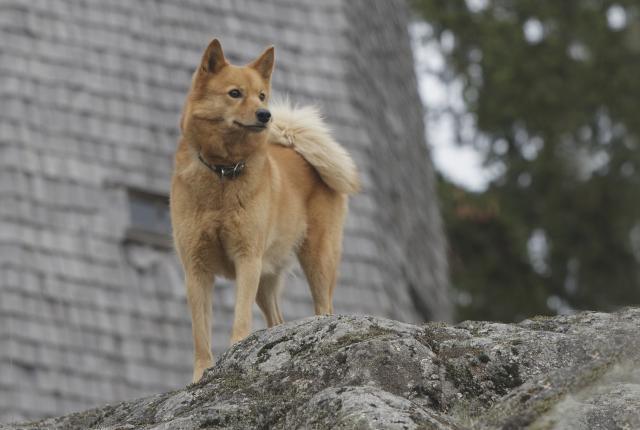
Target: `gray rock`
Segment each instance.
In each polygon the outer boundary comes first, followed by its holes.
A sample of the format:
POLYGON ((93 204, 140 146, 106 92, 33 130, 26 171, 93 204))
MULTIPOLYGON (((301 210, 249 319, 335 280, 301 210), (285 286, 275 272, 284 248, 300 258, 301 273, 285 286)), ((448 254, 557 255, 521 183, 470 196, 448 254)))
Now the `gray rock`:
POLYGON ((611 314, 589 312, 552 318, 538 317, 514 325, 485 322, 465 322, 456 326, 434 323, 418 326, 365 316, 338 316, 316 317, 257 332, 227 351, 199 382, 181 390, 38 422, 0 426, 0 429, 212 429, 220 428, 334 429, 640 429, 640 309, 627 309, 611 314))

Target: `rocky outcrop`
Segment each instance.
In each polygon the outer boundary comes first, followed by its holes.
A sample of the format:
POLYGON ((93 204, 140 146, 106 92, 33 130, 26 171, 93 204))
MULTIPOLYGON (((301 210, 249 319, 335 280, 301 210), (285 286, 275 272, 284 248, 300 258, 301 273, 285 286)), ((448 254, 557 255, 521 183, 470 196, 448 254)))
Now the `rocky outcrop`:
POLYGON ((485 322, 467 322, 454 326, 434 323, 418 326, 365 316, 340 316, 316 317, 257 332, 225 353, 199 383, 177 391, 34 423, 0 427, 4 429, 250 429, 336 428, 341 429, 554 429, 640 429, 640 309, 628 309, 612 314, 586 312, 571 316, 535 318, 514 325, 485 322))

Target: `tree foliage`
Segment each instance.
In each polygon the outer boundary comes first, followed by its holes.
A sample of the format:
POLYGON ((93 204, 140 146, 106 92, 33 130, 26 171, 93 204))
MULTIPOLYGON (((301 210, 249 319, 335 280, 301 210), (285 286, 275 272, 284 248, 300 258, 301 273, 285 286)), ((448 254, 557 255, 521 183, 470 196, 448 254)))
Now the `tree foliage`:
POLYGON ((501 172, 484 193, 475 196, 441 180, 440 187, 452 254, 454 284, 463 294, 470 295, 471 303, 461 306, 461 317, 513 320, 534 313, 552 313, 562 308, 610 310, 624 305, 640 303, 640 147, 640 7, 636 0, 591 0, 569 1, 547 0, 419 0, 414 3, 443 45, 449 74, 463 82, 463 96, 468 111, 474 116, 478 132, 475 139, 459 143, 479 146, 484 152, 487 165, 499 166, 501 172), (466 206, 485 213, 485 218, 461 216, 460 207, 466 206))

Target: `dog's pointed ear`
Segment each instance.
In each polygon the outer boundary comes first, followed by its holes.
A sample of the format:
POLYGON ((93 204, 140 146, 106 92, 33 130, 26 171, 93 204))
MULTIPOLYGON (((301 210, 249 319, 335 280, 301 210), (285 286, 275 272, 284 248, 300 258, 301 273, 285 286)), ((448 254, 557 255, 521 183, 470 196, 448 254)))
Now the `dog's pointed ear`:
POLYGON ((200 67, 203 72, 208 73, 216 73, 228 64, 226 60, 220 43, 217 38, 212 40, 206 49, 203 55, 200 67))
POLYGON ((255 68, 266 81, 270 80, 274 65, 275 59, 275 48, 272 46, 270 46, 255 60, 249 64, 249 67, 255 68))

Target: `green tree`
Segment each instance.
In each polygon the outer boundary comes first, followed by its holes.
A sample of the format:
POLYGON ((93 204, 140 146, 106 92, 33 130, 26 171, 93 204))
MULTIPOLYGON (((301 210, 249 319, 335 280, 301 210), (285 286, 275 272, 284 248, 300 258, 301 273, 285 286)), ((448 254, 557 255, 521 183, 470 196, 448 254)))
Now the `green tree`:
POLYGON ((640 8, 636 0, 485 0, 418 0, 414 4, 434 30, 433 37, 446 42, 442 47, 446 57, 448 72, 463 82, 465 106, 475 118, 479 137, 460 144, 483 145, 487 165, 500 165, 502 173, 479 196, 465 195, 461 199, 477 207, 491 203, 494 215, 489 225, 456 217, 449 184, 440 186, 453 256, 453 283, 480 305, 462 306, 462 316, 508 320, 535 313, 550 312, 565 305, 571 308, 611 310, 624 305, 640 303, 640 147, 640 8), (496 297, 493 289, 513 289, 496 297), (483 253, 473 252, 473 248, 482 247, 483 253))
POLYGON ((527 240, 526 232, 516 220, 504 216, 499 209, 499 197, 491 192, 479 194, 470 192, 454 185, 439 175, 438 180, 438 190, 441 197, 441 208, 445 222, 446 231, 451 250, 449 258, 452 275, 451 280, 458 294, 458 319, 483 319, 503 321, 520 320, 532 314, 546 314, 550 311, 546 306, 547 295, 543 280, 530 266, 526 250, 520 245, 527 240))

